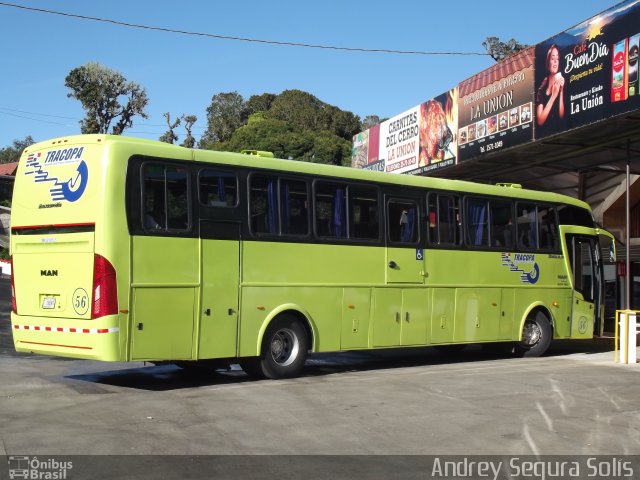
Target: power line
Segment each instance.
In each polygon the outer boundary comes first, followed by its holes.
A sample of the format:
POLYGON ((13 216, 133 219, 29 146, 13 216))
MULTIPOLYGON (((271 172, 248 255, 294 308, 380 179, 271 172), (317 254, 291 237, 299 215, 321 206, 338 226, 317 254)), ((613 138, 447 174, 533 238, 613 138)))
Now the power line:
MULTIPOLYGON (((0 114, 12 116, 20 118, 58 125, 71 126, 71 125, 62 123, 44 120, 43 119, 33 118, 30 116, 39 116, 57 118, 75 121, 79 123, 80 119, 73 117, 54 115, 8 108, 9 107, 0 106, 0 114), (23 114, 30 115, 29 117, 18 114, 23 114)), ((142 122, 137 124, 138 126, 149 127, 158 127, 167 128, 167 125, 159 124, 151 124, 142 122)), ((192 129, 205 129, 208 127, 202 126, 193 126, 192 129)), ((156 134, 151 132, 138 132, 141 133, 156 134)), ((157 134, 161 136, 161 133, 157 134)))
POLYGON ((8 7, 30 11, 79 19, 113 24, 120 26, 185 35, 227 40, 266 44, 272 45, 297 47, 332 50, 341 51, 375 53, 435 56, 445 56, 449 55, 464 56, 488 56, 490 53, 470 52, 452 52, 420 51, 399 50, 387 49, 377 49, 353 47, 344 47, 332 45, 310 44, 295 42, 291 42, 259 39, 190 31, 161 27, 138 24, 97 17, 83 15, 38 8, 4 2, 0 2, 0 6, 8 7))
POLYGON ((6 115, 10 116, 29 120, 44 123, 63 126, 71 126, 68 124, 40 119, 17 114, 8 112, 4 112, 0 111, 1 116, 2 115, 6 115))

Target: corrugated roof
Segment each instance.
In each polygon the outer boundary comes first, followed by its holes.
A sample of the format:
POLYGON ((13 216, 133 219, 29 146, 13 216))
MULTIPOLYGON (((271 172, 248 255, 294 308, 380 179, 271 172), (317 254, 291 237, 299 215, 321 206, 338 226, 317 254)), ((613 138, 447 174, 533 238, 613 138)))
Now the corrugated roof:
POLYGON ((510 75, 529 67, 533 65, 535 53, 535 46, 531 46, 510 56, 504 60, 481 72, 459 83, 459 99, 478 90, 494 83, 510 75))
POLYGON ((12 162, 10 163, 0 164, 0 176, 14 176, 17 168, 18 166, 18 162, 12 162))

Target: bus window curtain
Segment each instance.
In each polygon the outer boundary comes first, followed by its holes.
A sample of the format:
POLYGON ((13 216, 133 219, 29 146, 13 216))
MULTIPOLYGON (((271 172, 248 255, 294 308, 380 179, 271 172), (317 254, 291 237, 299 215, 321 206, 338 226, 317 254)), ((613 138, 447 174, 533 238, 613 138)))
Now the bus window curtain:
POLYGON ((273 234, 277 234, 277 209, 276 186, 274 180, 268 180, 267 187, 267 208, 266 225, 268 233, 273 234))
POLYGON ((484 229, 484 222, 486 207, 486 203, 475 203, 470 201, 469 203, 471 220, 471 239, 473 246, 478 246, 482 245, 484 229))
POLYGON ((218 193, 219 201, 224 202, 226 202, 225 188, 224 181, 224 177, 220 176, 219 175, 217 180, 218 188, 218 193))
POLYGON ((344 190, 341 188, 337 188, 335 192, 334 205, 333 220, 334 232, 334 236, 339 238, 346 236, 345 228, 344 201, 344 190))

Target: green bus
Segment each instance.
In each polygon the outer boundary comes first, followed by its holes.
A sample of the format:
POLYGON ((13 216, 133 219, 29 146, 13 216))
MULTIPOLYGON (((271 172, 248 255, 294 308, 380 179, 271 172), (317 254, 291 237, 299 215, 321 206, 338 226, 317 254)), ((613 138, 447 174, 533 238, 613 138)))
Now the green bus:
POLYGON ((276 378, 299 375, 308 353, 384 348, 504 342, 521 355, 543 355, 553 339, 590 339, 602 326, 603 269, 598 236, 611 240, 611 235, 596 227, 588 204, 566 196, 522 189, 517 185, 485 185, 460 181, 399 175, 276 159, 264 152, 232 153, 188 149, 160 142, 108 135, 80 135, 34 144, 23 152, 15 180, 10 241, 12 260, 12 329, 16 351, 107 361, 173 362, 184 367, 239 363, 251 375, 276 378))

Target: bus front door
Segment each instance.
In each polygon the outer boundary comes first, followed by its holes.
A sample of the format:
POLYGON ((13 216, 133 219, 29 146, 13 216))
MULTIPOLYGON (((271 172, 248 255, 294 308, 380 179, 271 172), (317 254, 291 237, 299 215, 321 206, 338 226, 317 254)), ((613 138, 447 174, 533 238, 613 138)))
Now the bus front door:
POLYGON ((570 330, 571 338, 591 338, 599 325, 600 319, 602 292, 602 279, 597 238, 578 235, 567 235, 567 243, 572 271, 572 305, 570 321, 570 330))
POLYGON ((201 234, 201 257, 202 278, 201 293, 202 297, 199 321, 198 358, 202 359, 235 357, 237 353, 238 305, 240 251, 239 245, 240 224, 228 222, 208 222, 202 221, 200 230, 201 234))

